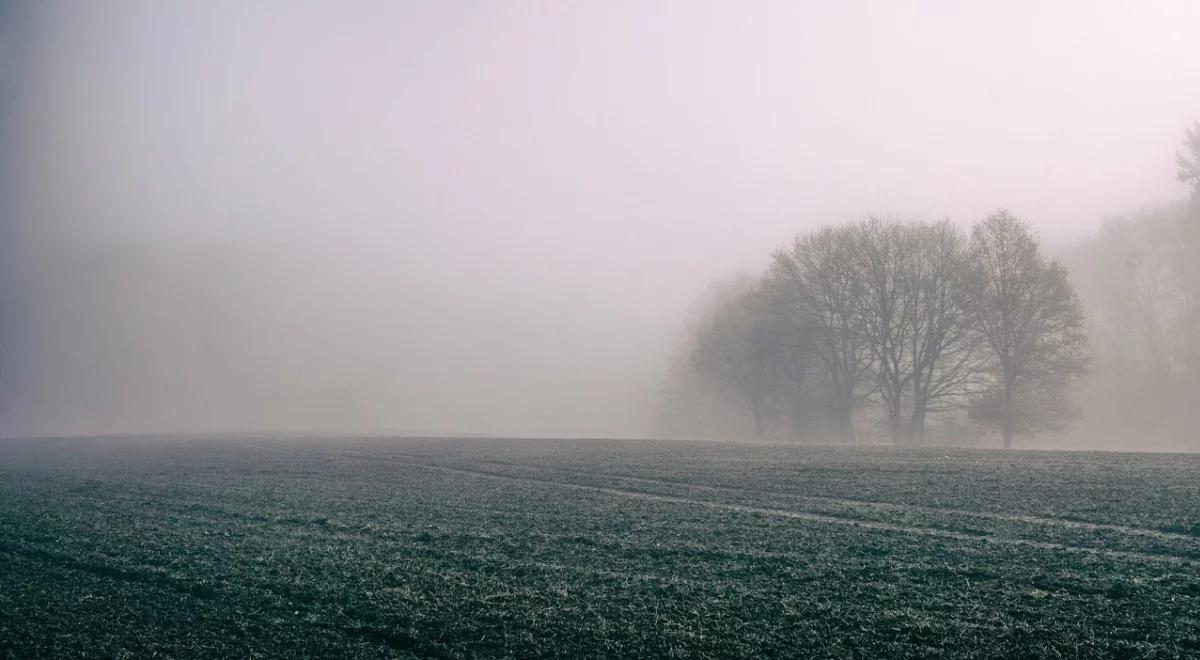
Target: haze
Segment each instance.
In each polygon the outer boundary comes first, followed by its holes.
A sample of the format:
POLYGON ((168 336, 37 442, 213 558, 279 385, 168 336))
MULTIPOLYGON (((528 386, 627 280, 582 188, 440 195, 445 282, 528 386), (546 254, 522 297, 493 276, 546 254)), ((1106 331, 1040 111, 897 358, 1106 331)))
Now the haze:
POLYGON ((1182 198, 1173 163, 1184 129, 1200 116, 1200 2, 1182 2, 654 3, 6 2, 0 15, 0 436, 150 432, 315 431, 601 436, 650 435, 658 396, 689 309, 715 278, 761 269, 769 252, 805 230, 878 211, 969 224, 1001 205, 1028 219, 1049 244, 1063 246, 1091 235, 1111 215, 1182 198))

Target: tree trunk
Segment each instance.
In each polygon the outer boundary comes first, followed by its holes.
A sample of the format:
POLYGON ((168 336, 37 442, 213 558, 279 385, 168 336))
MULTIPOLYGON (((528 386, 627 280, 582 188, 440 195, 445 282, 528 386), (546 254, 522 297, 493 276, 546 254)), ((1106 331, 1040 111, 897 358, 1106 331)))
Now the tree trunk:
POLYGON ((1006 383, 1003 412, 1003 425, 1002 429, 1004 449, 1012 449, 1014 428, 1012 404, 1012 388, 1011 384, 1006 383))
POLYGON ((926 426, 927 408, 930 397, 930 393, 926 390, 933 378, 932 374, 926 375, 921 372, 914 377, 912 390, 913 400, 913 412, 910 424, 910 437, 914 442, 923 444, 926 437, 926 426))
POLYGON ((757 407, 752 405, 750 408, 751 415, 754 423, 756 439, 762 439, 766 433, 766 424, 762 414, 757 407))
POLYGON ((847 444, 857 444, 857 439, 854 432, 853 423, 853 395, 845 393, 843 386, 839 385, 835 391, 835 401, 834 401, 837 430, 840 436, 839 440, 847 444))
POLYGON ((849 412, 845 410, 838 410, 837 417, 838 430, 841 441, 847 444, 855 444, 855 436, 851 416, 849 412))
POLYGON ((904 427, 900 401, 900 394, 901 390, 897 388, 895 397, 885 397, 885 402, 887 409, 887 417, 889 436, 894 446, 903 446, 907 429, 904 427))
POLYGON ((926 435, 925 422, 925 418, 926 412, 924 406, 918 403, 915 403, 909 431, 909 439, 914 445, 918 441, 923 441, 926 435))
POLYGON ((894 446, 901 446, 905 444, 905 432, 900 414, 896 411, 889 411, 889 432, 894 446))

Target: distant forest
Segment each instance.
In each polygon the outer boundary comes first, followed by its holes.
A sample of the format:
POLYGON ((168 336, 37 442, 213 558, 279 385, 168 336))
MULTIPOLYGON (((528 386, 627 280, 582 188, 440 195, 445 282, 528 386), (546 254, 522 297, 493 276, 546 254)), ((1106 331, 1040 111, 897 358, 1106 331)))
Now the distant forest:
POLYGON ((995 211, 965 232, 948 220, 929 222, 872 216, 853 224, 826 227, 804 234, 771 255, 760 277, 743 276, 714 283, 695 312, 664 389, 658 434, 668 437, 707 438, 752 437, 799 441, 888 442, 898 445, 1015 443, 1030 437, 1083 438, 1087 445, 1194 451, 1200 449, 1200 201, 1200 125, 1194 125, 1177 155, 1179 180, 1190 188, 1190 199, 1110 219, 1094 237, 1050 256, 1028 224, 1004 209, 995 211))

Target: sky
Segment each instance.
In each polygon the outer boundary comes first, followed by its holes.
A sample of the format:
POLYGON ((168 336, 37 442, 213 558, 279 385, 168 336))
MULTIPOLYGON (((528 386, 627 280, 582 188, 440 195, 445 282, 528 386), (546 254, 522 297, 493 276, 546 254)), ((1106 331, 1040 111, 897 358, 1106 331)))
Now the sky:
POLYGON ((1185 128, 1200 117, 1200 3, 1194 2, 268 2, 105 1, 5 3, 0 10, 0 436, 190 431, 336 431, 529 435, 640 436, 649 433, 659 390, 688 308, 714 279, 762 269, 770 252, 806 229, 877 213, 969 223, 1002 206, 1027 219, 1050 244, 1088 236, 1108 216, 1181 197, 1173 160, 1185 128))

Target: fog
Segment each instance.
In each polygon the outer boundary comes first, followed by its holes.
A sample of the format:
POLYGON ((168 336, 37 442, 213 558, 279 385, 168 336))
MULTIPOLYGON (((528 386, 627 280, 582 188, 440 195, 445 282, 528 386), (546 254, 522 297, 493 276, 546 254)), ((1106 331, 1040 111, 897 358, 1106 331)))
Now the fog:
POLYGON ((1092 236, 1111 215, 1183 198, 1173 160, 1185 128, 1200 117, 1200 2, 1043 2, 645 3, 147 2, 28 2, 0 7, 0 436, 156 432, 273 431, 648 436, 688 313, 716 278, 760 270, 770 252, 804 230, 880 212, 970 224, 999 206, 1025 217, 1050 245, 1068 246, 1092 236))

